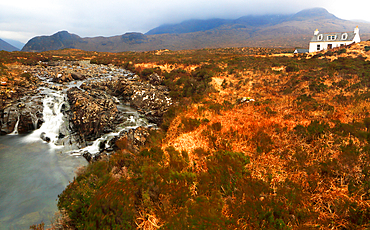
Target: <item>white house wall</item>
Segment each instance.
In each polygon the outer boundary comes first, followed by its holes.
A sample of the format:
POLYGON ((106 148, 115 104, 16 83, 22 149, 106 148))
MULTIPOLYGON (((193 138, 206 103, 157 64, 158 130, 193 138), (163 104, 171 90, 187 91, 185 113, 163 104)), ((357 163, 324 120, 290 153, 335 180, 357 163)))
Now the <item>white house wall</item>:
POLYGON ((356 33, 355 38, 354 36, 353 42, 357 43, 361 42, 360 36, 359 33, 356 33))
POLYGON ((333 41, 331 42, 311 42, 309 45, 309 52, 314 52, 323 50, 327 50, 329 44, 332 44, 332 48, 334 48, 339 47, 344 45, 348 45, 354 42, 355 41, 341 41, 335 42, 337 41, 333 41), (317 50, 317 45, 320 45, 320 50, 317 50))

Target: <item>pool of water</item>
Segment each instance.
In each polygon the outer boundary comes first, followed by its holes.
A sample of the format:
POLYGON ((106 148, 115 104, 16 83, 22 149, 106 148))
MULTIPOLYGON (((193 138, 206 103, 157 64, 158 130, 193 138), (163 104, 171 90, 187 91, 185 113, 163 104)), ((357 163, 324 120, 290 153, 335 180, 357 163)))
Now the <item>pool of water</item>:
POLYGON ((51 144, 48 144, 40 140, 34 141, 28 141, 27 135, 9 135, 5 136, 0 136, 0 229, 29 229, 29 225, 38 224, 42 221, 48 226, 51 222, 57 209, 57 200, 58 196, 73 179, 76 169, 81 166, 87 165, 86 160, 82 157, 77 157, 62 153, 51 144))

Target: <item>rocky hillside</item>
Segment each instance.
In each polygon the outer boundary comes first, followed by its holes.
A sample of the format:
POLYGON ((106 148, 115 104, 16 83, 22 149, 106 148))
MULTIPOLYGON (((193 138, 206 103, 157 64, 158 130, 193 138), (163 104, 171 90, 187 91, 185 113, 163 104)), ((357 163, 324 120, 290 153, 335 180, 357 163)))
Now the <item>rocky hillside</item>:
POLYGON ((178 50, 189 49, 231 47, 307 47, 310 39, 314 30, 318 28, 322 31, 351 31, 358 25, 361 33, 362 39, 366 40, 370 38, 370 23, 360 23, 339 19, 324 9, 320 8, 313 8, 315 9, 304 10, 293 15, 276 15, 254 16, 247 16, 234 20, 215 19, 209 20, 192 20, 172 25, 165 25, 152 29, 147 34, 137 33, 127 33, 121 36, 105 37, 82 38, 76 35, 63 31, 50 36, 44 36, 32 38, 24 47, 21 51, 38 51, 55 50, 67 48, 74 48, 89 51, 115 52, 128 51, 144 51, 162 49, 178 50))

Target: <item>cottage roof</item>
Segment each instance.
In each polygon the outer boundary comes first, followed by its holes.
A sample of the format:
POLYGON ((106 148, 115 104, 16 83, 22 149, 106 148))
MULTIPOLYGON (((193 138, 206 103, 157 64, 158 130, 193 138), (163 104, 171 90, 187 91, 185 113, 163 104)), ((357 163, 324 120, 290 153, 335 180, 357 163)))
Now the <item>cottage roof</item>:
POLYGON ((293 52, 296 53, 308 53, 309 51, 309 49, 297 49, 293 52))
POLYGON ((355 34, 354 32, 336 32, 332 33, 320 33, 316 34, 312 37, 311 42, 328 42, 339 41, 337 42, 344 41, 353 41, 355 34))

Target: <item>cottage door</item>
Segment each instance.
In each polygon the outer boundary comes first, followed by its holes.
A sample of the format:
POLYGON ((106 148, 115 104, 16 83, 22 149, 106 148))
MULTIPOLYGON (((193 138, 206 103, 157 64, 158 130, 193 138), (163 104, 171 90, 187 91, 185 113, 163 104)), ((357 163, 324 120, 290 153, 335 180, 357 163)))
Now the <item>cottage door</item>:
POLYGON ((332 44, 328 44, 328 49, 332 49, 332 44))

